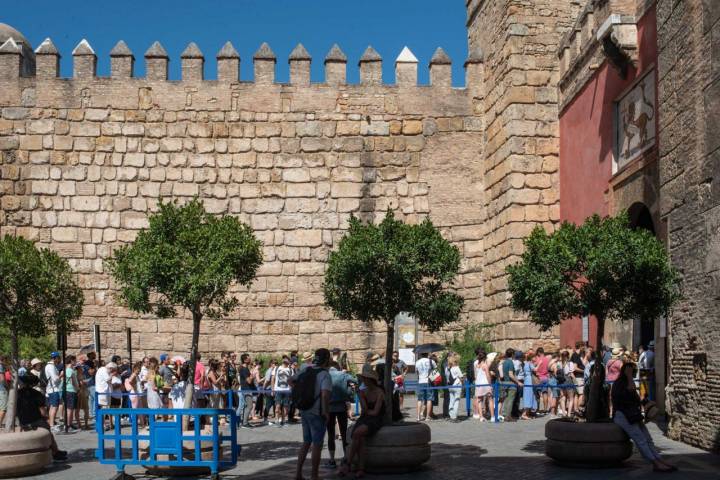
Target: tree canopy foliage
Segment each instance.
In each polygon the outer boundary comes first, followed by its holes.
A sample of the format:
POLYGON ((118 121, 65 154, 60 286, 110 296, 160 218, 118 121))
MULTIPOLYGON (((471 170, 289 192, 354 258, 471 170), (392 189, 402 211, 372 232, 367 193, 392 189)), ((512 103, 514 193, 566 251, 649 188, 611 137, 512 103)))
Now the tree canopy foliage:
MULTIPOLYGON (((380 225, 366 224, 352 216, 347 234, 342 238, 336 251, 330 253, 324 284, 325 303, 337 317, 347 320, 356 319, 366 322, 385 321, 387 328, 385 359, 390 359, 394 345, 394 326, 396 316, 404 311, 415 318, 419 324, 431 331, 436 331, 445 325, 458 319, 463 305, 463 298, 449 288, 458 272, 460 263, 460 255, 457 248, 444 239, 432 223, 428 219, 417 225, 410 225, 396 219, 389 209, 380 225)), ((389 424, 392 420, 392 395, 387 393, 385 422, 389 424)), ((383 383, 387 392, 392 392, 391 369, 385 367, 383 383)))
POLYGON ((83 294, 76 282, 68 262, 50 249, 39 249, 28 239, 6 235, 0 242, 0 326, 16 336, 24 335, 37 337, 46 335, 49 329, 64 327, 67 332, 75 327, 75 321, 81 316, 83 303, 83 294))
POLYGON ((174 203, 160 203, 159 212, 149 217, 149 228, 140 232, 134 242, 117 248, 108 263, 112 274, 119 284, 121 298, 130 309, 142 313, 152 313, 161 318, 175 316, 177 306, 202 316, 220 317, 230 312, 237 304, 237 299, 227 293, 232 283, 248 286, 255 277, 256 272, 262 261, 261 242, 255 238, 251 228, 230 215, 217 217, 207 213, 201 201, 195 199, 180 207, 174 203))
MULTIPOLYGON (((623 213, 615 217, 591 216, 580 226, 565 222, 556 231, 549 233, 537 226, 525 241, 525 250, 519 263, 507 267, 512 308, 528 314, 532 322, 547 330, 566 319, 583 315, 594 315, 597 320, 595 347, 601 349, 606 319, 621 321, 637 319, 648 321, 667 315, 680 295, 678 274, 671 265, 664 246, 648 230, 631 228, 627 214, 623 213)), ((608 417, 607 404, 604 400, 604 368, 593 368, 585 417, 589 421, 602 421, 608 417)))
MULTIPOLYGON (((54 251, 47 249, 38 249, 33 242, 24 238, 7 235, 0 239, 0 331, 8 331, 14 370, 18 368, 21 338, 43 338, 49 330, 60 329, 66 332, 75 328, 75 323, 82 313, 84 299, 82 291, 76 282, 69 264, 54 251)), ((6 427, 10 428, 14 422, 15 412, 16 382, 14 382, 9 401, 6 427)))
POLYGON ((519 262, 507 268, 512 308, 528 313, 532 321, 546 330, 568 318, 591 314, 602 319, 624 320, 636 318, 651 320, 666 315, 679 297, 679 276, 670 263, 664 246, 647 230, 630 228, 627 214, 602 218, 597 215, 591 216, 580 226, 566 222, 550 235, 540 227, 536 227, 525 241, 525 250, 519 262))
POLYGON ((355 217, 351 218, 348 233, 341 239, 338 249, 330 253, 324 284, 325 303, 340 319, 357 319, 367 322, 377 320, 393 323, 396 316, 402 312, 407 312, 430 331, 436 331, 444 325, 457 319, 463 305, 463 298, 447 288, 452 283, 459 269, 460 255, 457 247, 446 241, 430 221, 426 220, 417 225, 410 225, 396 219, 390 210, 379 225, 364 224, 355 217))

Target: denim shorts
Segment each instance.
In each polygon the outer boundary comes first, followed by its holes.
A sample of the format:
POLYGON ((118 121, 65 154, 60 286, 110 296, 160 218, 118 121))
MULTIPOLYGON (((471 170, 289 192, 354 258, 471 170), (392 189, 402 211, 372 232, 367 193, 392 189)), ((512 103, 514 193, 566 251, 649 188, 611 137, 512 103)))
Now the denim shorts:
POLYGON ((65 398, 66 404, 66 408, 71 409, 75 409, 77 404, 77 398, 78 400, 77 393, 75 392, 66 392, 66 396, 65 398))
POLYGON ((430 389, 428 383, 419 383, 417 387, 417 401, 422 402, 433 401, 433 390, 430 389))
POLYGON ((309 444, 322 445, 324 440, 324 436, 327 428, 325 420, 322 416, 309 412, 302 411, 301 413, 303 436, 304 443, 309 444))
POLYGON ((291 396, 290 392, 276 392, 274 397, 275 401, 276 404, 285 407, 289 407, 291 402, 291 396))
POLYGON ((49 393, 47 396, 47 402, 48 406, 53 407, 57 407, 60 405, 61 397, 59 392, 52 392, 54 393, 49 393))

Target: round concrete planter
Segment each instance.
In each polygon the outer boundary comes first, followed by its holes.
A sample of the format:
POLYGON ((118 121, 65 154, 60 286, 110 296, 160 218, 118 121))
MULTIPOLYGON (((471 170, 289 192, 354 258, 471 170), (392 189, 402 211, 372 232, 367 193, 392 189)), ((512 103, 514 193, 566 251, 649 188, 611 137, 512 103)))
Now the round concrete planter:
POLYGON ((632 445, 629 438, 620 427, 611 422, 601 423, 588 423, 574 422, 559 419, 549 421, 545 426, 546 446, 546 455, 562 464, 582 466, 605 467, 617 466, 632 455, 632 445))
MULTIPOLYGON (((374 436, 367 439, 365 447, 364 470, 370 473, 401 473, 415 470, 430 459, 430 450, 431 430, 427 424, 413 422, 398 422, 390 426, 384 426, 374 436)), ((351 437, 352 429, 347 433, 351 437)))
POLYGON ((51 449, 52 437, 49 431, 40 428, 34 431, 6 433, 0 434, 0 478, 11 477, 18 477, 40 473, 43 469, 53 461, 51 449))

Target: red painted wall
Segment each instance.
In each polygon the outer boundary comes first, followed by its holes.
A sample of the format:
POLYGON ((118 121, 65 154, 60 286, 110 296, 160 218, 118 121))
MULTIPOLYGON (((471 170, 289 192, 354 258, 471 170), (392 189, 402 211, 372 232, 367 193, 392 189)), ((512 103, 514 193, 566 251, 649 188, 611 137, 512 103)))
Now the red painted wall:
MULTIPOLYGON (((626 78, 622 80, 618 70, 605 61, 575 97, 560 114, 560 212, 561 220, 580 224, 594 212, 604 216, 609 213, 606 195, 612 174, 614 139, 614 112, 615 100, 640 77, 657 63, 657 31, 655 7, 651 7, 637 23, 639 58, 637 68, 630 67, 626 78)), ((573 344, 582 339, 582 321, 578 318, 563 322, 560 329, 561 345, 573 344)), ((597 329, 596 324, 591 317, 588 340, 593 344, 597 329)))

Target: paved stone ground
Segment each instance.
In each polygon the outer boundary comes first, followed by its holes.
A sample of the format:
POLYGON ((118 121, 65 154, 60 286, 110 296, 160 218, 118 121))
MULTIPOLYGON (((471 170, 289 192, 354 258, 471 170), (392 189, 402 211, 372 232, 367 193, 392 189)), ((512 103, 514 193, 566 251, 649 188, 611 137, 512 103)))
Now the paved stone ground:
MULTIPOLYGON (((591 470, 560 467, 544 456, 544 419, 504 424, 482 423, 469 419, 456 424, 440 421, 429 422, 432 429, 432 460, 419 471, 411 474, 386 476, 367 475, 367 479, 420 480, 466 480, 478 476, 493 478, 527 479, 600 479, 604 480, 658 478, 636 452, 623 468, 591 470)), ((293 478, 296 450, 300 444, 301 434, 300 426, 292 425, 282 429, 270 426, 239 430, 239 438, 243 448, 240 461, 236 468, 223 472, 222 478, 226 480, 288 480, 293 478)), ((41 475, 32 478, 47 480, 79 480, 112 478, 114 471, 113 467, 98 464, 94 457, 95 441, 94 432, 82 432, 76 434, 57 437, 60 447, 69 451, 69 463, 55 466, 41 475)), ((720 457, 666 438, 656 425, 651 425, 650 430, 656 443, 668 460, 680 468, 680 472, 667 476, 679 479, 720 479, 720 457)), ((144 479, 159 478, 144 474, 139 468, 129 468, 127 472, 144 479)), ((339 478, 334 471, 323 471, 323 477, 329 479, 339 478)))

